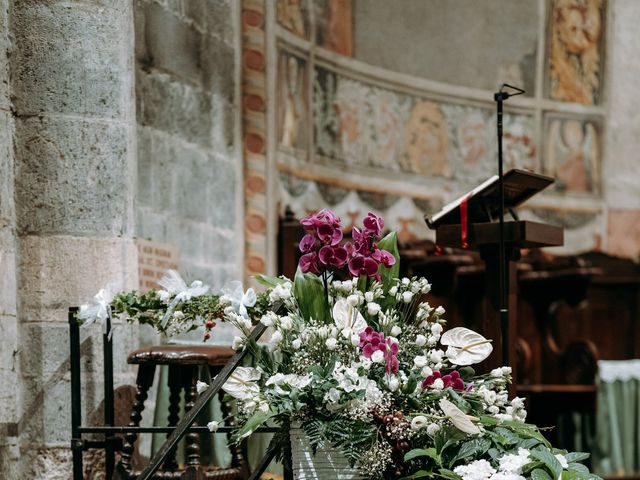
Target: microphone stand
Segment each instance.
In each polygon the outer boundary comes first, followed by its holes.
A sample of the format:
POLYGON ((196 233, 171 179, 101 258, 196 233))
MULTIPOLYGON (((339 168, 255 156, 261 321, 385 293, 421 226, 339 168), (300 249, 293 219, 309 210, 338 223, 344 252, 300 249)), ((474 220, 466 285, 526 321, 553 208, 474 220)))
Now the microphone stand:
POLYGON ((494 93, 494 101, 496 101, 497 111, 498 162, 499 184, 498 182, 499 194, 499 303, 500 321, 502 341, 502 364, 507 367, 510 363, 509 348, 509 322, 508 299, 508 285, 506 277, 505 241, 504 236, 504 194, 503 171, 503 102, 512 96, 520 95, 526 92, 521 89, 507 84, 503 84, 498 92, 494 93), (515 90, 516 93, 504 92, 505 87, 515 90))

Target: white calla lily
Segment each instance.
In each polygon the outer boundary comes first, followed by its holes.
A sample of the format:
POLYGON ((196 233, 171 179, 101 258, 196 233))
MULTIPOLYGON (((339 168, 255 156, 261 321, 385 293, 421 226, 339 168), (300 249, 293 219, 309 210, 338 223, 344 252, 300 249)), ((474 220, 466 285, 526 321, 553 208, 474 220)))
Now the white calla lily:
POLYGON ((250 288, 244 291, 242 282, 238 281, 230 281, 221 291, 224 298, 230 301, 232 310, 245 318, 248 318, 248 313, 247 308, 253 307, 256 304, 257 296, 254 289, 250 288))
POLYGON ((260 390, 256 382, 260 379, 261 373, 258 369, 250 367, 237 367, 222 387, 224 391, 233 397, 240 400, 251 399, 259 394, 260 390))
POLYGON ((345 338, 350 338, 354 334, 359 334, 364 331, 367 327, 366 321, 360 312, 345 299, 341 299, 336 302, 333 308, 333 317, 335 324, 345 338))
POLYGON ((439 406, 456 428, 465 433, 470 434, 477 434, 481 433, 480 428, 472 422, 470 417, 463 412, 451 402, 443 398, 439 402, 439 406))
POLYGON ((450 347, 447 351, 447 357, 450 362, 455 365, 470 365, 478 363, 486 359, 491 353, 493 349, 491 341, 479 334, 469 329, 462 327, 457 327, 445 332, 440 339, 441 344, 450 347))

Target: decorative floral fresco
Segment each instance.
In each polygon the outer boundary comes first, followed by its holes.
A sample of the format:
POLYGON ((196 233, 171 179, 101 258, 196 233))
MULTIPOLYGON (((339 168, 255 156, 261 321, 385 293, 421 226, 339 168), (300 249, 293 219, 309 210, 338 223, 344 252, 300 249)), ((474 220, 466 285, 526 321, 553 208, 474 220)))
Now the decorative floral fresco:
POLYGON ((553 0, 551 4, 549 28, 550 45, 548 59, 549 95, 552 99, 591 105, 598 103, 601 83, 601 58, 603 35, 604 0, 553 0))
MULTIPOLYGON (((316 159, 355 169, 362 168, 373 169, 386 176, 390 173, 417 175, 426 178, 440 177, 460 181, 464 187, 485 179, 496 171, 495 114, 492 109, 444 103, 402 93, 352 80, 325 69, 317 68, 315 72, 313 115, 316 159)), ((504 155, 506 167, 536 168, 536 147, 534 143, 534 126, 532 116, 505 114, 504 127, 504 155)))

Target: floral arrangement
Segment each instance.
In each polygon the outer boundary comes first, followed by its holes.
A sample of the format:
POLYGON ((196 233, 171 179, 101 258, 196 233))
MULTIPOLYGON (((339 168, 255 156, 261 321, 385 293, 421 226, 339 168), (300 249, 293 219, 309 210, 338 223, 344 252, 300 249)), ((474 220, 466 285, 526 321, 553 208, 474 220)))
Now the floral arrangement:
MULTIPOLYGON (((115 314, 127 314, 134 320, 151 324, 163 332, 179 331, 205 325, 207 339, 216 321, 232 322, 240 332, 233 342, 235 349, 247 348, 254 356, 254 366, 238 367, 223 387, 226 393, 237 400, 239 427, 234 438, 238 442, 266 423, 282 427, 272 444, 285 462, 290 452, 289 429, 302 428, 312 450, 334 447, 368 479, 443 477, 452 480, 551 480, 598 479, 580 462, 589 455, 553 449, 536 426, 525 423, 526 412, 522 398, 507 398, 512 369, 503 367, 478 375, 471 366, 485 360, 492 351, 491 341, 466 328, 445 329, 445 310, 422 300, 431 287, 425 278, 398 278, 399 262, 395 232, 381 238, 385 222, 371 213, 364 218, 362 228, 353 227, 351 241, 345 242, 341 220, 326 209, 301 221, 306 233, 299 245, 302 254, 295 279, 257 276, 267 290, 258 295, 250 288, 246 293, 238 282, 218 295, 209 295, 201 284, 188 285, 174 274, 163 282, 164 289, 143 294, 118 294, 107 304, 115 314), (254 342, 249 335, 258 321, 271 329, 270 339, 265 343, 254 342)), ((214 432, 218 422, 211 422, 210 429, 214 432)), ((199 383, 199 392, 208 387, 199 383)))

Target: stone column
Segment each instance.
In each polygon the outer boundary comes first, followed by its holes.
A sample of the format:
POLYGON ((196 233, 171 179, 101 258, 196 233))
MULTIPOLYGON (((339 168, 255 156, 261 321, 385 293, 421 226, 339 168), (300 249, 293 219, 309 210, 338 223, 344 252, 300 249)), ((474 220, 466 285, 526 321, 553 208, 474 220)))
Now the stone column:
MULTIPOLYGON (((132 2, 107 0, 13 0, 10 11, 13 50, 10 57, 11 89, 15 114, 15 189, 18 266, 18 368, 21 384, 17 403, 20 458, 7 478, 69 478, 70 402, 67 308, 87 300, 110 281, 122 289, 136 286, 136 252, 133 240, 133 205, 136 181, 135 106, 133 92, 133 27, 132 2)), ((83 331, 83 414, 85 418, 98 415, 96 409, 104 395, 100 380, 101 364, 100 327, 83 331)), ((123 326, 114 335, 116 383, 126 378, 124 367, 126 354, 133 346, 135 336, 123 326)))

